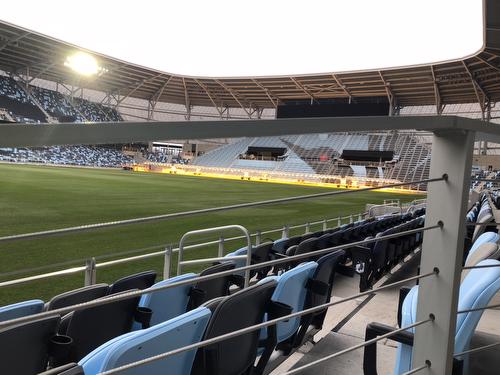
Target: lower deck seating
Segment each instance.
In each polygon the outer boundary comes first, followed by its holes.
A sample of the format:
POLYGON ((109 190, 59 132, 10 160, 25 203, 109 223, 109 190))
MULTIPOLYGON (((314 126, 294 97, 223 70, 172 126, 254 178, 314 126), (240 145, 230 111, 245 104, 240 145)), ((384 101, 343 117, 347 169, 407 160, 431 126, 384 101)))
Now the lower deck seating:
MULTIPOLYGON (((351 275, 360 275, 360 290, 369 289, 381 277, 422 243, 422 232, 411 233, 395 238, 383 238, 389 235, 420 228, 424 225, 425 210, 419 209, 412 213, 362 220, 339 227, 266 243, 252 247, 252 263, 257 264, 274 259, 283 259, 284 266, 274 267, 265 266, 258 272, 252 273, 254 285, 240 290, 235 292, 229 288, 239 279, 228 274, 208 280, 198 281, 195 274, 186 274, 158 282, 151 287, 157 274, 148 271, 118 280, 110 286, 103 284, 65 293, 52 299, 44 308, 51 310, 68 305, 69 301, 92 300, 98 297, 93 292, 116 295, 131 288, 152 288, 139 297, 129 298, 74 311, 62 317, 55 317, 55 323, 34 345, 39 348, 39 353, 29 353, 41 373, 47 365, 54 366, 77 362, 79 366, 63 367, 53 374, 72 375, 66 371, 73 371, 77 374, 91 375, 190 344, 215 337, 330 301, 336 272, 352 271, 351 275), (373 242, 363 247, 348 244, 373 238, 373 242), (300 260, 286 258, 298 254, 305 256, 300 260), (340 245, 348 245, 344 250, 335 249, 340 245), (321 255, 311 253, 318 250, 325 250, 321 255), (52 344, 53 339, 60 344, 52 344)), ((326 308, 311 314, 297 317, 220 342, 159 360, 147 365, 127 370, 126 375, 175 373, 181 375, 202 375, 263 374, 271 358, 287 356, 323 325, 326 308)), ((493 273, 475 270, 466 275, 462 284, 461 297, 466 298, 470 290, 498 290, 500 277, 493 273)), ((203 276, 228 271, 240 276, 234 266, 242 266, 241 260, 230 260, 239 250, 227 256, 227 261, 212 266, 199 274, 203 276)), ((487 232, 479 236, 469 252, 471 259, 482 254, 481 246, 490 244, 498 248, 499 235, 487 232)), ((5 368, 17 374, 36 375, 32 370, 17 369, 18 364, 12 361, 20 355, 18 349, 0 363, 0 374, 5 368)), ((14 326, 0 331, 0 342, 7 342, 20 330, 14 326)), ((407 305, 403 305, 401 325, 409 324, 407 305)), ((416 301, 417 287, 407 297, 408 301, 416 301)), ((465 324, 473 332, 475 315, 465 324)), ((43 301, 34 301, 35 310, 43 308, 43 301)), ((405 336, 402 344, 411 346, 409 337, 405 336)), ((30 314, 20 309, 16 316, 30 314)), ((480 264, 497 260, 475 260, 480 264)), ((400 363, 409 356, 402 353, 400 363)), ((466 300, 460 308, 468 308, 466 300)), ((8 311, 12 306, 0 310, 8 311)))

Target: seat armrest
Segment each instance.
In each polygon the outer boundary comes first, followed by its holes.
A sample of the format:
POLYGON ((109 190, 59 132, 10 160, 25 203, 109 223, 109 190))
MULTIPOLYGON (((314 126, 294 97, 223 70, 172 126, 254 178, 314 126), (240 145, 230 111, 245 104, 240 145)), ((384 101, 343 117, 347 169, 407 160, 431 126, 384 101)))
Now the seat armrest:
MULTIPOLYGON (((363 371, 364 375, 377 375, 377 342, 369 345, 365 346, 363 360, 363 371)), ((365 335, 365 341, 373 339, 377 337, 394 331, 396 328, 379 323, 374 322, 367 325, 365 335)), ((389 339, 399 342, 403 344, 413 346, 413 333, 405 331, 392 335, 389 339)))

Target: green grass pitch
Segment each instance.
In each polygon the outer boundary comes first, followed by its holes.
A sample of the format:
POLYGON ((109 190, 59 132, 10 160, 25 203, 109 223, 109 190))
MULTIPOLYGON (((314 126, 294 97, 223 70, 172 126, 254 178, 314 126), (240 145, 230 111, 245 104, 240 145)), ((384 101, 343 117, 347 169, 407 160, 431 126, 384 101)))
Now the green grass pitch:
MULTIPOLYGON (((328 191, 324 188, 193 177, 108 170, 0 164, 0 237, 9 235, 146 216, 315 193, 328 191)), ((154 251, 158 245, 177 244, 182 234, 190 230, 230 224, 240 224, 252 231, 278 228, 286 224, 300 224, 364 211, 366 203, 382 203, 384 199, 398 198, 402 201, 409 201, 422 196, 376 192, 358 192, 353 194, 200 215, 185 218, 105 229, 34 240, 0 243, 0 281, 4 281, 83 265, 88 258, 95 256, 98 262, 154 251)), ((41 298, 45 300, 63 291, 83 286, 83 273, 47 279, 14 286, 0 288, 0 305, 32 298, 41 298)), ((161 256, 111 267, 98 269, 97 282, 111 282, 119 277, 142 270, 155 269, 161 273, 163 262, 161 256)), ((217 255, 216 246, 189 251, 188 259, 217 255)), ((226 243, 226 253, 241 246, 241 242, 226 243)), ((281 234, 277 233, 272 238, 279 238, 281 234)), ((236 231, 226 236, 238 235, 236 231)))

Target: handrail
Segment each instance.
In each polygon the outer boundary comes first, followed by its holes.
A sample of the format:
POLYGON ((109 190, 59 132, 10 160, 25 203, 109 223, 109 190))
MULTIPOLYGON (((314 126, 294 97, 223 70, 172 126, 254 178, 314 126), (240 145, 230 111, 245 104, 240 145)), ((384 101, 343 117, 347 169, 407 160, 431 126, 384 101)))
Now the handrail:
POLYGON ((375 187, 369 187, 352 190, 343 190, 297 196, 245 203, 195 210, 166 214, 130 219, 100 223, 77 226, 37 232, 0 237, 0 243, 5 242, 39 238, 56 235, 79 232, 85 232, 93 230, 132 224, 145 223, 166 220, 183 217, 193 216, 193 215, 226 211, 243 208, 256 207, 266 205, 291 202, 353 193, 377 190, 401 186, 405 186, 414 184, 435 182, 440 181, 447 181, 448 175, 444 173, 441 177, 424 179, 420 180, 383 185, 375 187))
MULTIPOLYGON (((251 263, 252 247, 251 238, 248 230, 244 227, 240 225, 227 225, 225 226, 215 227, 204 229, 189 231, 184 234, 181 238, 179 245, 179 251, 177 269, 177 274, 180 275, 182 270, 182 264, 195 264, 211 262, 224 260, 223 254, 219 254, 219 258, 212 258, 194 261, 184 261, 183 258, 184 242, 185 244, 186 239, 194 235, 213 233, 225 231, 235 229, 239 230, 244 233, 247 241, 247 252, 246 256, 241 258, 246 258, 246 264, 248 267, 251 263)), ((245 270, 245 282, 244 286, 248 287, 250 279, 250 270, 245 270)), ((169 274, 169 270, 165 270, 164 274, 169 274)), ((240 257, 234 257, 234 259, 240 259, 240 257)))
MULTIPOLYGON (((195 283, 201 281, 205 281, 231 275, 237 272, 262 268, 297 260, 303 260, 314 256, 327 254, 335 251, 375 242, 383 240, 396 238, 410 234, 413 234, 435 229, 442 229, 444 225, 440 220, 438 223, 426 227, 418 228, 378 237, 353 242, 332 247, 277 259, 246 266, 239 267, 229 270, 207 275, 194 277, 189 279, 175 282, 161 286, 151 287, 147 289, 121 293, 95 300, 40 313, 0 322, 0 328, 8 325, 27 322, 40 318, 45 317, 64 314, 89 307, 125 300, 146 294, 171 288, 195 283)), ((436 268, 433 273, 440 272, 436 268)), ((374 291, 367 291, 368 294, 374 291)))

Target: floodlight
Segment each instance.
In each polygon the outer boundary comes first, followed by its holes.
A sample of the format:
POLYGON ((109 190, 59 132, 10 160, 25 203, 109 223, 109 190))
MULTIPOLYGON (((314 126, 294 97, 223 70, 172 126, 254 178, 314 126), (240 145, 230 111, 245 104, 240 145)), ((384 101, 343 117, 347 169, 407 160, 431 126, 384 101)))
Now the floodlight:
POLYGON ((67 57, 64 65, 70 68, 74 71, 84 76, 92 76, 98 73, 101 69, 98 64, 97 60, 91 55, 87 53, 79 51, 72 55, 67 57))

